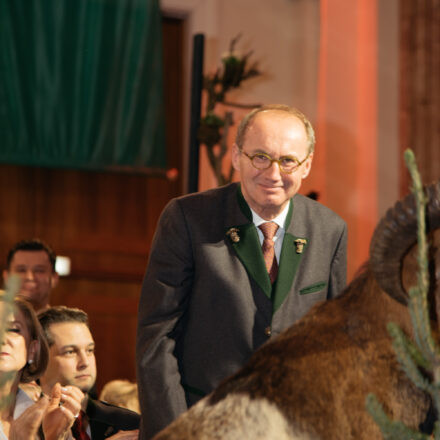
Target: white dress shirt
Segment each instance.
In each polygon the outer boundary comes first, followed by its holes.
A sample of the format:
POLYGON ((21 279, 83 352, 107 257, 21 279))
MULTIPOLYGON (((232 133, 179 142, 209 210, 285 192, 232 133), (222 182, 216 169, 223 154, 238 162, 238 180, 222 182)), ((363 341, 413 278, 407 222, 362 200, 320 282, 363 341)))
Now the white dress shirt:
MULTIPOLYGON (((273 239, 274 243, 274 248, 277 261, 279 264, 280 258, 281 250, 285 232, 285 227, 284 229, 285 222, 289 209, 289 202, 282 212, 276 217, 270 221, 275 222, 279 227, 273 239)), ((261 246, 264 239, 264 235, 258 226, 268 221, 260 217, 255 211, 250 208, 252 213, 253 218, 253 222, 257 228, 258 234, 260 241, 261 246)))

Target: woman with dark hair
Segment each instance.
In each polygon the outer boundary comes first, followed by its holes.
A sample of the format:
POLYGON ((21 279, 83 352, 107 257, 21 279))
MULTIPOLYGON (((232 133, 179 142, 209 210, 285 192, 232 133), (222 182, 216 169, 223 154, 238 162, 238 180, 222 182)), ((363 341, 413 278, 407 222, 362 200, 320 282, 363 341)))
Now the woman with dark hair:
POLYGON ((44 396, 36 403, 19 387, 19 383, 26 383, 36 380, 45 370, 47 366, 49 353, 44 334, 32 306, 25 300, 19 297, 14 299, 12 311, 8 305, 0 295, 0 315, 4 318, 0 324, 3 328, 4 332, 0 341, 0 440, 15 439, 34 439, 42 423, 42 429, 45 440, 60 440, 65 439, 69 432, 75 418, 80 410, 80 403, 83 396, 79 389, 62 389, 58 383, 53 387, 51 396, 44 396))

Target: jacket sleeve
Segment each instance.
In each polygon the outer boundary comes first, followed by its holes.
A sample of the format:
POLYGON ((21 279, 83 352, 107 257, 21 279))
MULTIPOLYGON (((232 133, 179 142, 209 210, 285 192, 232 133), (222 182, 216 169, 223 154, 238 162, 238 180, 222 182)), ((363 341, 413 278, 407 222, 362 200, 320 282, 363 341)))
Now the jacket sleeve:
POLYGON ((331 262, 330 275, 328 294, 328 299, 336 297, 340 295, 346 286, 347 266, 347 226, 345 222, 343 222, 339 239, 331 262))
POLYGON ((142 414, 142 440, 151 437, 171 422, 181 413, 187 409, 185 394, 181 384, 178 361, 175 355, 175 348, 182 316, 186 310, 192 287, 194 269, 192 248, 189 231, 183 211, 178 200, 173 200, 167 206, 160 217, 152 245, 148 264, 143 283, 138 310, 138 321, 136 354, 137 360, 137 377, 139 388, 139 396, 142 414))

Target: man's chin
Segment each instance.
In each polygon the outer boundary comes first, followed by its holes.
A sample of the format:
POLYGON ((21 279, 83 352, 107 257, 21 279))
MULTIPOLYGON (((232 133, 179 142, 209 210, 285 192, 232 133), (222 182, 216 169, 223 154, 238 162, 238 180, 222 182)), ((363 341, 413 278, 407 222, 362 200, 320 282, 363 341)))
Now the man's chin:
POLYGON ((277 194, 273 194, 271 195, 267 195, 264 199, 263 203, 261 205, 265 207, 267 209, 275 209, 275 210, 284 208, 285 205, 287 201, 286 201, 284 197, 281 197, 277 194))
POLYGON ((23 297, 30 302, 33 302, 35 299, 35 293, 34 291, 22 290, 19 293, 19 295, 23 297))
POLYGON ((75 383, 70 384, 73 385, 80 389, 84 394, 86 394, 93 388, 94 382, 95 381, 88 381, 78 380, 80 381, 75 381, 75 383))

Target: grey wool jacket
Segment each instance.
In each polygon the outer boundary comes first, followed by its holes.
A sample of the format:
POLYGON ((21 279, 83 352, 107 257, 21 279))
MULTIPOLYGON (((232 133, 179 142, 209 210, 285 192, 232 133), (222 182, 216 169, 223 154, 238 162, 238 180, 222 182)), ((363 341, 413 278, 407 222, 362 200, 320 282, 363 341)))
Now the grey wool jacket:
POLYGON ((137 370, 142 417, 142 439, 148 439, 206 394, 210 393, 222 380, 242 367, 258 347, 297 321, 317 302, 335 297, 341 293, 346 284, 346 258, 347 230, 345 222, 334 212, 317 202, 298 194, 292 198, 286 222, 277 279, 272 286, 266 269, 256 228, 252 221, 252 214, 241 193, 240 184, 234 183, 220 188, 172 199, 161 214, 153 242, 139 302, 137 344, 137 370))

